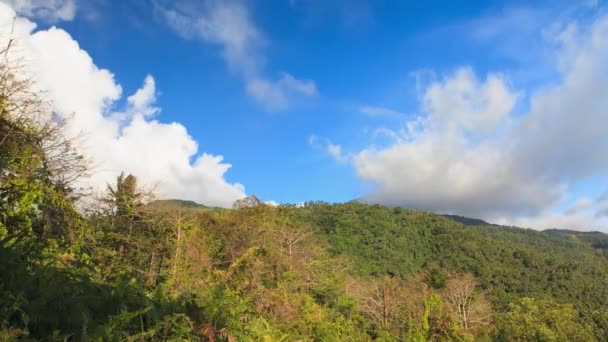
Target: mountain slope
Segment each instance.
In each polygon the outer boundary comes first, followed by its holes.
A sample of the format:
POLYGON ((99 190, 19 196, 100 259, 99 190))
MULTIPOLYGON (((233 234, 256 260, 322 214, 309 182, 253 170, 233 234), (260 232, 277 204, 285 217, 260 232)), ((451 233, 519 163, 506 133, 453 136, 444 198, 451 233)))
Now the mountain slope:
POLYGON ((553 231, 541 232, 528 229, 490 225, 465 226, 443 216, 403 209, 350 203, 345 205, 312 205, 302 210, 304 220, 314 222, 320 233, 327 238, 333 253, 354 257, 356 261, 355 272, 363 276, 376 276, 386 273, 403 277, 437 264, 446 272, 471 273, 489 293, 496 306, 505 309, 513 302, 522 297, 549 298, 561 303, 571 303, 582 312, 586 320, 600 323, 606 329, 606 308, 608 304, 608 259, 601 252, 608 235, 600 233, 581 233, 557 234, 553 231))

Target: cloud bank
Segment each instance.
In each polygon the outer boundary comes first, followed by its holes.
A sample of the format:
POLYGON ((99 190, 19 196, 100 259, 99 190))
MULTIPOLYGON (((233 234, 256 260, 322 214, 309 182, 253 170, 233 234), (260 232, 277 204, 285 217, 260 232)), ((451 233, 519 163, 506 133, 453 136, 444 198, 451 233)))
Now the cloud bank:
POLYGON ((500 223, 546 228, 558 227, 608 230, 607 200, 574 199, 575 205, 571 210, 559 211, 556 206, 568 199, 568 190, 583 181, 608 173, 608 69, 608 16, 600 16, 587 25, 571 21, 547 37, 556 48, 553 54, 559 79, 528 94, 513 88, 505 76, 497 73, 480 76, 470 67, 460 68, 424 88, 420 95, 421 115, 406 123, 404 129, 394 131, 395 141, 387 147, 371 147, 358 151, 353 158, 354 169, 360 179, 376 184, 375 190, 365 198, 374 202, 484 218, 500 223), (520 114, 514 109, 527 94, 529 103, 525 112, 520 114))
MULTIPOLYGON (((191 200, 210 205, 230 207, 235 200, 245 196, 244 186, 238 183, 230 183, 224 178, 231 165, 223 162, 223 157, 199 152, 198 144, 188 133, 185 127, 179 123, 163 123, 156 119, 161 110, 156 103, 156 83, 151 75, 146 76, 141 88, 126 98, 125 107, 118 111, 113 110, 123 97, 121 86, 115 82, 113 74, 108 70, 98 68, 88 53, 80 48, 77 42, 64 30, 54 27, 47 30, 35 30, 35 24, 25 18, 18 18, 15 24, 14 38, 16 43, 15 52, 24 57, 38 86, 45 91, 58 113, 70 118, 66 133, 71 136, 85 134, 80 148, 85 155, 91 158, 94 164, 91 178, 83 180, 89 185, 99 188, 110 182, 122 171, 135 174, 145 183, 157 186, 160 195, 191 200)), ((0 3, 0 27, 3 32, 10 32, 15 12, 10 6, 0 3)))

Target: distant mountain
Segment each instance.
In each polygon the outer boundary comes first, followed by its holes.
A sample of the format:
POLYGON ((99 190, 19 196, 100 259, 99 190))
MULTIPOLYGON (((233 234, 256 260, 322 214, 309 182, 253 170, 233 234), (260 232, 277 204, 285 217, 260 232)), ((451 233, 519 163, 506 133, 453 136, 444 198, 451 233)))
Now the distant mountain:
POLYGON ((588 232, 584 232, 564 229, 548 229, 543 231, 543 233, 551 234, 552 235, 565 236, 575 240, 577 240, 587 244, 596 249, 608 249, 608 234, 603 233, 595 231, 588 232))
POLYGON ((446 214, 442 215, 440 216, 442 216, 450 219, 468 226, 487 226, 494 225, 483 220, 474 218, 465 217, 457 215, 453 215, 446 214))
POLYGON ((173 199, 165 199, 163 200, 155 200, 148 204, 149 207, 157 209, 163 208, 164 209, 173 209, 171 208, 179 209, 177 208, 186 209, 198 209, 210 211, 218 211, 223 208, 206 206, 189 200, 173 199))
POLYGON ((549 234, 564 235, 598 235, 596 234, 602 235, 606 235, 606 234, 596 231, 578 231, 566 229, 561 229, 554 228, 550 229, 546 229, 542 231, 549 234))
MULTIPOLYGON (((468 226, 487 226, 494 225, 483 220, 475 218, 471 218, 458 215, 444 214, 439 214, 439 215, 468 226)), ((364 198, 360 197, 349 201, 345 204, 357 203, 371 205, 375 204, 368 201, 367 202, 364 198)), ((400 208, 419 211, 411 208, 406 208, 400 207, 400 208)), ((426 212, 423 209, 422 212, 426 212)))

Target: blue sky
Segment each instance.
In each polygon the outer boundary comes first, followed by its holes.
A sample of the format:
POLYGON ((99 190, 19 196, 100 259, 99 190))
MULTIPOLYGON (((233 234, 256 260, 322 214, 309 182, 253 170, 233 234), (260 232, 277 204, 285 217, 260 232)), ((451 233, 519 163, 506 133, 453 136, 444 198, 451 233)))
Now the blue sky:
MULTIPOLYGON (((145 182, 159 185, 162 194, 222 206, 247 193, 280 203, 313 200, 340 202, 360 197, 371 202, 480 217, 498 222, 542 228, 607 229, 608 203, 602 195, 607 188, 608 154, 600 152, 608 143, 599 126, 608 123, 607 87, 596 81, 608 78, 608 50, 596 42, 608 41, 607 18, 603 1, 567 1, 321 1, 317 0, 235 1, 147 1, 11 0, 5 12, 15 11, 23 20, 24 51, 32 45, 31 62, 59 111, 72 111, 76 117, 90 109, 98 125, 107 125, 108 151, 84 148, 102 167, 94 182, 99 183, 120 169, 140 174, 145 182), (72 103, 60 94, 77 91, 90 88, 91 103, 72 103), (208 172, 196 163, 206 152, 208 172), (70 85, 70 73, 88 76, 70 85), (49 76, 56 71, 66 81, 60 84, 49 76), (134 139, 136 127, 148 135, 134 139), (141 102, 130 97, 141 89, 141 102), (568 128, 581 133, 563 136, 568 128), (172 154, 173 145, 185 152, 172 154), (119 157, 126 150, 136 155, 119 157)), ((92 119, 82 119, 77 129, 96 127, 92 119)))

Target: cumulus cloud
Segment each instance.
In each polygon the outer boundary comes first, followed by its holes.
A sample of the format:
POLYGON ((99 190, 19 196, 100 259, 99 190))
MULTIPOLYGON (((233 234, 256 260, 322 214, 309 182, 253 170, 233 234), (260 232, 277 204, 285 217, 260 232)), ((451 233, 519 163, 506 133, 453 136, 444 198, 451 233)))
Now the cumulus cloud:
MULTIPOLYGON (((18 18, 14 35, 18 46, 15 52, 25 57, 33 79, 46 93, 59 113, 70 117, 67 134, 71 135, 84 134, 84 139, 80 147, 85 155, 90 157, 95 165, 91 177, 83 181, 95 187, 102 187, 122 171, 135 174, 145 183, 157 185, 161 195, 192 200, 205 204, 229 207, 237 199, 245 196, 243 184, 226 182, 225 175, 231 165, 223 162, 223 157, 199 152, 197 143, 180 123, 164 123, 152 118, 161 111, 156 104, 157 91, 153 76, 147 75, 141 88, 127 98, 125 107, 118 113, 112 110, 122 97, 122 87, 115 82, 112 72, 97 67, 89 54, 80 48, 77 42, 64 30, 53 27, 47 30, 35 30, 35 25, 27 19, 18 18)), ((10 30, 15 13, 8 5, 0 4, 0 27, 4 30, 10 30)))
POLYGON ((153 105, 156 103, 156 87, 154 78, 150 75, 147 75, 144 81, 142 88, 138 89, 133 95, 129 96, 127 100, 130 107, 132 111, 138 114, 145 116, 151 116, 156 114, 161 110, 153 105))
POLYGON ((580 201, 580 209, 556 214, 555 207, 566 198, 568 188, 580 181, 604 174, 608 171, 608 77, 608 16, 602 16, 587 26, 570 22, 551 37, 558 47, 555 51, 556 67, 561 79, 529 94, 530 105, 525 113, 514 113, 514 107, 523 94, 511 86, 504 76, 492 72, 481 79, 471 68, 462 68, 424 88, 420 97, 422 115, 405 124, 412 129, 393 133, 401 137, 386 148, 369 147, 358 152, 353 159, 356 173, 362 179, 373 183, 377 186, 367 199, 372 201, 421 209, 480 217, 504 223, 510 222, 535 227, 608 228, 605 220, 598 220, 588 201, 580 201))
POLYGON ((501 164, 506 156, 500 145, 486 135, 499 124, 506 122, 515 102, 516 95, 499 75, 489 75, 484 81, 478 80, 470 69, 459 69, 452 75, 430 85, 421 97, 427 115, 412 122, 406 136, 384 149, 369 148, 359 152, 354 158, 356 172, 360 178, 374 182, 378 187, 369 199, 383 203, 407 206, 422 209, 467 214, 490 213, 496 210, 523 211, 540 207, 548 198, 539 194, 534 183, 520 180, 519 175, 507 165, 501 164), (475 137, 484 134, 480 139, 475 137))
POLYGON ((188 39, 198 39, 204 42, 218 45, 221 49, 223 58, 231 71, 235 73, 243 79, 247 93, 255 100, 269 109, 280 110, 287 108, 293 101, 301 97, 309 97, 317 95, 318 91, 315 83, 311 80, 301 80, 286 72, 281 73, 278 78, 274 79, 266 77, 263 72, 265 60, 264 49, 267 42, 264 36, 253 22, 247 9, 243 3, 236 1, 218 1, 210 0, 195 8, 192 4, 178 3, 173 7, 169 8, 157 4, 157 10, 168 24, 172 28, 181 36, 188 39))
POLYGON ((74 0, 1 0, 10 5, 19 15, 49 22, 66 21, 72 20, 75 16, 76 12, 76 5, 74 0))
POLYGON ((452 75, 441 82, 434 82, 425 91, 422 101, 423 110, 427 113, 430 120, 429 124, 436 131, 443 131, 448 133, 459 132, 471 134, 481 134, 491 132, 508 117, 515 104, 517 94, 510 89, 501 75, 495 74, 489 74, 483 82, 479 81, 471 68, 461 68, 452 75))

